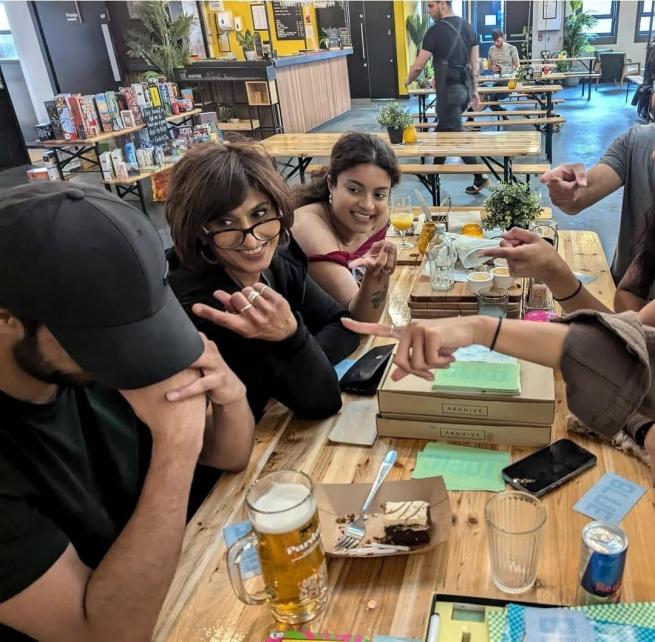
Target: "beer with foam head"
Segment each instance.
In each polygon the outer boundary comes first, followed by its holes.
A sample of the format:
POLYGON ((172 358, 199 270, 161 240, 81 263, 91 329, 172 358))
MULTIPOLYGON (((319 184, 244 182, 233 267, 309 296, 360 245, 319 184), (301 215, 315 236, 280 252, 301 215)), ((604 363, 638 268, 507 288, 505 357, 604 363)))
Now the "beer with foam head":
MULTIPOLYGON (((312 619, 321 611, 327 600, 328 583, 326 562, 322 544, 316 503, 312 493, 311 481, 303 474, 291 471, 280 471, 261 479, 249 490, 246 502, 260 560, 266 598, 275 618, 282 622, 299 623, 312 619)), ((236 585, 237 595, 243 599, 236 585)), ((230 558, 228 551, 228 571, 230 558)), ((234 572, 230 570, 232 580, 234 572)))

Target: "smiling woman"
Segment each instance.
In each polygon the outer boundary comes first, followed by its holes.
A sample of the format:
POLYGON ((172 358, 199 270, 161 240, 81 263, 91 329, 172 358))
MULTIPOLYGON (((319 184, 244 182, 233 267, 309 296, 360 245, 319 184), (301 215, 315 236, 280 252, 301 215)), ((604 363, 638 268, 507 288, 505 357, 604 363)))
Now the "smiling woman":
POLYGON ((357 337, 343 328, 339 320, 348 312, 322 290, 307 274, 306 258, 289 233, 293 219, 290 191, 263 149, 249 142, 220 145, 210 144, 193 147, 175 167, 170 184, 166 213, 175 247, 168 257, 171 265, 170 285, 197 327, 216 343, 226 362, 246 385, 249 402, 256 418, 260 417, 269 398, 277 399, 302 416, 319 418, 335 413, 341 406, 339 386, 333 366, 357 347, 357 337))
POLYGON ((400 174, 396 158, 393 152, 379 137, 361 133, 348 133, 341 137, 333 148, 328 169, 313 175, 311 184, 300 187, 296 195, 296 210, 293 230, 295 238, 309 258, 311 276, 359 321, 377 321, 383 312, 388 290, 389 278, 396 266, 396 245, 385 239, 389 218, 388 204, 391 189, 399 182, 400 174))

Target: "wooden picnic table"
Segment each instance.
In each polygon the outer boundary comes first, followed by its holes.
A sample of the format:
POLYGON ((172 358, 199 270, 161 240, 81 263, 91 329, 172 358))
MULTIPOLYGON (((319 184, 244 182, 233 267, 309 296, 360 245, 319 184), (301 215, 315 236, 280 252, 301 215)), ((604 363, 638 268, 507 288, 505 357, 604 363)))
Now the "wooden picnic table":
MULTIPOLYGON (((382 459, 390 448, 398 450, 398 462, 389 475, 391 479, 409 479, 418 454, 426 441, 395 438, 379 438, 371 448, 328 443, 328 438, 337 417, 319 421, 301 421, 276 403, 258 425, 253 453, 247 470, 238 474, 224 474, 188 525, 179 565, 156 627, 154 642, 264 642, 267 632, 278 627, 266 606, 255 607, 242 604, 233 594, 226 572, 222 527, 245 519, 243 504, 247 488, 260 476, 276 470, 293 469, 307 473, 315 483, 345 483, 372 482, 382 459)), ((491 495, 484 492, 451 492, 452 526, 448 542, 425 554, 371 559, 331 559, 329 563, 330 600, 324 612, 306 627, 313 631, 353 632, 368 636, 379 634, 423 639, 432 594, 436 591, 448 594, 505 599, 512 598, 496 589, 490 578, 484 507, 491 495)), ((547 604, 576 604, 582 528, 589 519, 571 509, 576 501, 609 470, 651 489, 648 467, 604 443, 566 432, 567 409, 562 378, 556 375, 556 412, 552 440, 567 436, 597 455, 598 465, 543 498, 548 514, 539 560, 536 586, 519 599, 547 604)), ((653 495, 650 489, 621 523, 629 540, 622 598, 625 602, 652 600, 655 594, 655 557, 652 553, 653 495)), ((560 252, 575 270, 598 276, 586 287, 607 304, 612 305, 614 287, 598 236, 588 231, 560 231, 560 252)), ((397 268, 392 278, 388 305, 396 321, 420 270, 409 266, 397 268)), ((497 446, 509 450, 513 461, 526 455, 535 449, 497 446)), ((364 340, 356 356, 376 345, 390 340, 364 340)), ((344 394, 345 405, 356 398, 344 394)))
MULTIPOLYGON (((524 84, 510 91, 507 86, 479 86, 479 93, 490 96, 497 95, 528 95, 534 98, 545 112, 545 117, 551 119, 553 108, 552 96, 562 90, 562 86, 555 84, 524 84)), ((427 110, 432 107, 437 99, 435 88, 426 88, 424 89, 410 89, 408 93, 418 97, 419 122, 427 122, 427 110), (428 101, 429 95, 434 95, 433 99, 428 101)), ((553 162, 552 144, 553 124, 549 123, 544 126, 543 131, 545 138, 545 150, 548 161, 553 162)))
MULTIPOLYGON (((503 180, 511 180, 511 164, 514 157, 539 155, 541 150, 539 132, 432 132, 418 135, 417 144, 390 145, 398 158, 417 158, 460 156, 480 156, 491 172, 497 175, 495 165, 503 168, 503 180), (494 158, 503 158, 502 164, 494 158)), ((272 157, 297 159, 295 164, 289 163, 290 170, 286 175, 286 179, 299 172, 301 182, 305 182, 305 170, 315 157, 329 157, 333 146, 343 134, 339 133, 307 133, 303 134, 277 134, 262 141, 263 145, 272 157)), ((388 141, 386 134, 379 133, 381 137, 388 141)))

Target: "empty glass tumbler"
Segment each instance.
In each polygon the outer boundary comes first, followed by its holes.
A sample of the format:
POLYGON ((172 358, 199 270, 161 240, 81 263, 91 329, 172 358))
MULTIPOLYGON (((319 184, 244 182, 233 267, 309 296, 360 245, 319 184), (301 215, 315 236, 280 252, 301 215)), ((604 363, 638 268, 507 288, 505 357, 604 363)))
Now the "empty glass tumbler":
POLYGON ((509 594, 518 594, 529 590, 534 584, 536 577, 542 533, 547 514, 545 506, 539 499, 527 493, 515 491, 498 493, 488 501, 485 510, 485 518, 487 526, 492 580, 499 589, 509 594))
POLYGON ((457 257, 455 248, 446 231, 445 224, 439 222, 436 227, 434 235, 427 251, 429 264, 431 283, 432 290, 443 291, 451 289, 454 284, 454 268, 457 257))

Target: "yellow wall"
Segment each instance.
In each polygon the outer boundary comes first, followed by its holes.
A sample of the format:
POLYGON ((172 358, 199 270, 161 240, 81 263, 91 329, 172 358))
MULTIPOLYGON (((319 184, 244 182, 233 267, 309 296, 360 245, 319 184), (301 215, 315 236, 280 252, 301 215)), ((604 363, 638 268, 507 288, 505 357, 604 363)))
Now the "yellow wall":
MULTIPOLYGON (((272 2, 266 2, 269 26, 270 28, 272 48, 277 51, 280 56, 296 53, 303 49, 311 47, 309 40, 306 45, 304 39, 298 40, 280 40, 276 39, 272 6, 272 2)), ((254 31, 250 4, 256 4, 246 0, 224 1, 224 11, 231 11, 234 17, 241 17, 244 30, 254 31)), ((216 24, 216 11, 210 8, 210 2, 204 2, 203 4, 208 32, 213 52, 215 57, 223 57, 227 52, 220 52, 218 41, 218 34, 216 24)), ((239 61, 244 59, 243 51, 238 44, 235 32, 231 30, 228 34, 231 51, 239 61)), ((320 37, 317 33, 315 9, 313 5, 309 5, 307 10, 309 11, 317 45, 320 37)), ((259 31, 263 42, 268 40, 268 31, 259 31)))
POLYGON ((418 6, 418 2, 412 1, 394 0, 394 22, 396 41, 396 54, 398 77, 398 90, 400 95, 404 96, 408 95, 407 89, 404 85, 404 81, 407 75, 409 68, 414 61, 416 56, 415 49, 412 42, 408 37, 406 29, 406 19, 416 11, 418 6))

